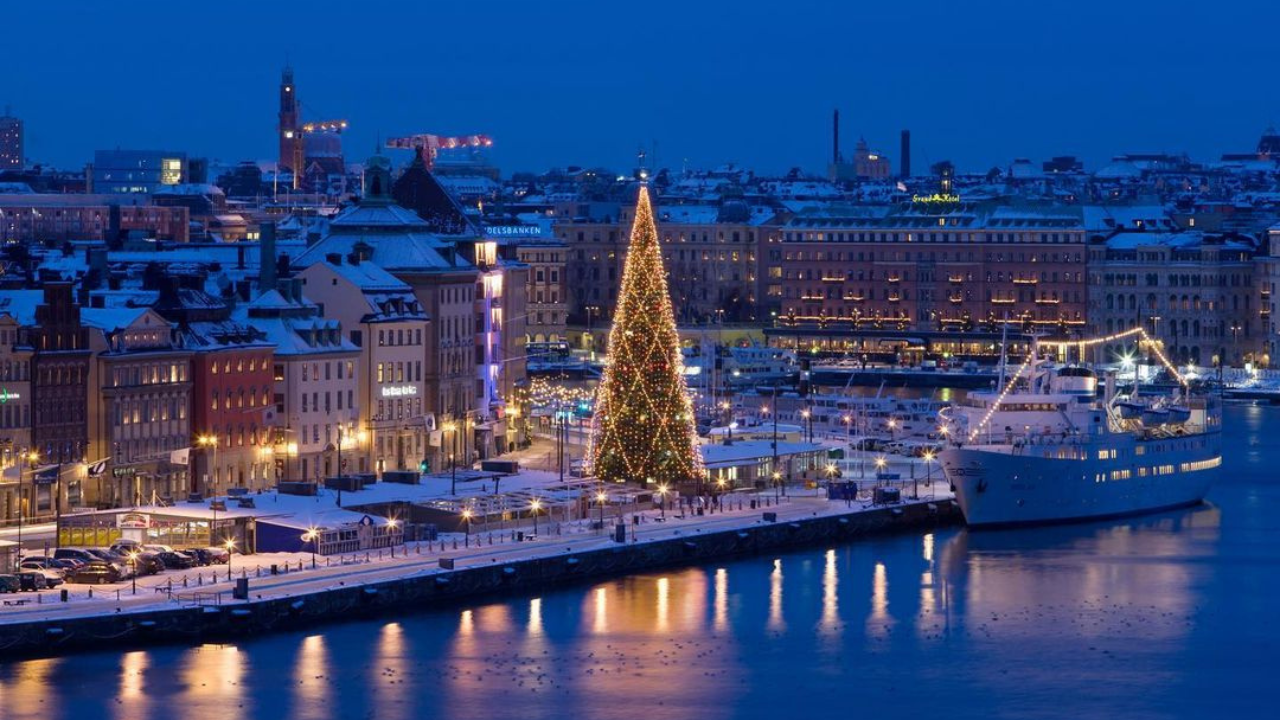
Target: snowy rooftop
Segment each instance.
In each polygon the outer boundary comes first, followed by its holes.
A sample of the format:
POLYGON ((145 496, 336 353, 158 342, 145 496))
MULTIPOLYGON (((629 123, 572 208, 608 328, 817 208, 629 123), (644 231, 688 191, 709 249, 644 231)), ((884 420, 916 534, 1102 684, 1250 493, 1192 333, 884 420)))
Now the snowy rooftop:
MULTIPOLYGON (((699 446, 705 466, 711 468, 732 466, 773 457, 774 453, 772 441, 735 441, 732 445, 710 444, 699 446)), ((786 456, 825 450, 824 446, 816 443, 804 443, 778 442, 776 455, 786 456)))
POLYGON ((35 313, 36 307, 43 302, 43 290, 2 290, 0 294, 0 316, 7 315, 13 318, 20 325, 31 326, 36 324, 35 313))

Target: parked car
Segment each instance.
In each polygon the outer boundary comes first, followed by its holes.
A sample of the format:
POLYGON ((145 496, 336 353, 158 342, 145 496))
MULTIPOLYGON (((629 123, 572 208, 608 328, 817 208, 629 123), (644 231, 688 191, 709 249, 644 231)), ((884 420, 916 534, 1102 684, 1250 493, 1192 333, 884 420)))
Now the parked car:
POLYGON ((163 552, 155 553, 166 569, 188 569, 194 567, 195 561, 189 556, 183 553, 173 551, 163 552))
POLYGON ((209 564, 226 564, 229 562, 230 554, 225 548, 212 546, 202 549, 209 553, 211 559, 209 564))
POLYGON ((42 556, 28 556, 22 559, 21 566, 26 567, 38 568, 57 572, 60 577, 64 577, 79 564, 71 562, 73 561, 55 559, 42 556))
POLYGON ((45 578, 48 586, 53 587, 63 583, 65 576, 65 571, 42 567, 34 562, 25 561, 20 566, 21 570, 41 573, 45 578))
POLYGON ((59 548, 55 550, 53 558, 61 560, 72 560, 77 561, 83 564, 87 564, 99 560, 97 556, 83 548, 59 548))
POLYGON ((119 582, 124 577, 113 563, 97 560, 78 569, 67 581, 79 584, 103 584, 119 582))
POLYGON ((183 552, 193 558, 193 561, 196 566, 207 566, 214 563, 214 556, 208 549, 202 548, 193 548, 183 552))
POLYGON ((123 539, 118 540, 108 548, 108 551, 114 554, 125 556, 134 551, 140 551, 144 548, 138 541, 123 539))
POLYGON ((42 571, 38 570, 21 570, 16 574, 20 582, 20 587, 22 591, 39 591, 47 588, 48 584, 42 571))
POLYGON ((145 575, 156 574, 165 570, 167 566, 160 558, 158 553, 143 551, 137 554, 136 568, 139 575, 145 575))
POLYGON ((16 575, 8 574, 0 574, 0 593, 18 593, 21 589, 21 583, 19 579, 16 575))
POLYGON ((107 549, 101 548, 87 548, 86 550, 98 560, 107 562, 115 566, 119 574, 123 577, 131 577, 137 574, 127 557, 114 553, 107 549))

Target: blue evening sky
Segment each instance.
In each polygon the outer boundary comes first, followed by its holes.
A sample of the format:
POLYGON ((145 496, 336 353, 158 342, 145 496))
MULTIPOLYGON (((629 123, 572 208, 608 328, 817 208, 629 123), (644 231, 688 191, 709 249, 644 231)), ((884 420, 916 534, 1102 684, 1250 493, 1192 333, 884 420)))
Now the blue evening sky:
POLYGON ((949 158, 965 170, 983 170, 1018 158, 1078 154, 1094 169, 1117 152, 1185 151, 1202 160, 1252 148, 1262 130, 1280 116, 1272 81, 1275 51, 1266 33, 1280 21, 1280 3, 1247 1, 1111 0, 716 1, 508 0, 289 2, 222 0, 218 2, 69 0, 57 2, 7 2, 0 101, 26 120, 29 158, 77 168, 99 147, 172 148, 218 160, 273 159, 277 87, 286 56, 293 66, 305 111, 312 118, 349 118, 347 156, 362 160, 379 134, 487 132, 495 138, 494 159, 507 171, 576 164, 628 168, 639 145, 656 142, 660 165, 739 163, 773 173, 794 166, 820 171, 830 155, 830 114, 841 108, 843 147, 849 152, 859 134, 897 160, 898 130, 911 128, 915 171, 949 158))

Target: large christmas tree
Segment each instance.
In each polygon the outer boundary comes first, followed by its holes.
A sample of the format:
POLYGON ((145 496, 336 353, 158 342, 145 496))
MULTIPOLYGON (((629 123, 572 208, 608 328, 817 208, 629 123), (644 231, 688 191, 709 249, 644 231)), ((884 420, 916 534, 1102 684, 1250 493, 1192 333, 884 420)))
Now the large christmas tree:
POLYGON ((697 480, 702 472, 691 401, 687 393, 674 315, 668 292, 667 281, 647 187, 641 186, 613 325, 608 342, 608 364, 596 397, 590 454, 591 472, 603 481, 673 485, 697 480))

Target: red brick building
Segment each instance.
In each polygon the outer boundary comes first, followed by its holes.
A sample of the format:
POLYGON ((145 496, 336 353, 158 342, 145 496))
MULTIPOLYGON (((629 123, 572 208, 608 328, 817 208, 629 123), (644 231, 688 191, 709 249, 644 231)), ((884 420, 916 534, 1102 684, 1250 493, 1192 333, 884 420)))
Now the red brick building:
POLYGON ((148 198, 113 195, 54 194, 0 194, 0 241, 30 242, 80 240, 108 240, 111 233, 137 231, 160 240, 187 242, 189 238, 189 210, 185 207, 168 207, 152 205, 148 198))

